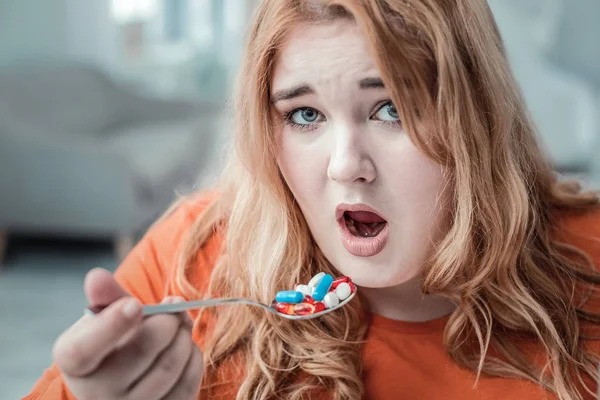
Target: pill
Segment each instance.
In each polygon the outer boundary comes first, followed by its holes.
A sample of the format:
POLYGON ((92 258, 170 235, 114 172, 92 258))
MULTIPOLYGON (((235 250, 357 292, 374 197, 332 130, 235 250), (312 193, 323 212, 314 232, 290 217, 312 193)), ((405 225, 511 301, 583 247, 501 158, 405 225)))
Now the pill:
POLYGON ((314 304, 315 302, 315 300, 309 295, 305 295, 303 302, 305 303, 314 304))
POLYGON ((331 275, 327 274, 321 278, 321 279, 315 288, 315 290, 312 296, 313 297, 315 301, 322 301, 327 293, 328 293, 330 287, 333 281, 333 277, 331 275))
POLYGON ((337 286, 341 284, 342 283, 350 283, 351 281, 350 277, 346 276, 341 276, 343 277, 336 278, 333 282, 330 290, 333 290, 337 288, 337 286))
POLYGON ((325 295, 323 302, 325 304, 326 308, 331 308, 337 306, 339 303, 339 299, 337 295, 333 292, 330 292, 325 295))
POLYGON ((277 293, 275 301, 282 303, 288 303, 295 304, 300 303, 304 299, 304 295, 300 292, 296 291, 281 291, 277 293))
POLYGON ((325 304, 322 302, 318 302, 314 304, 314 312, 316 313, 324 311, 326 308, 325 304))
POLYGON ((316 275, 309 281, 308 286, 315 288, 323 277, 326 275, 324 272, 321 272, 316 275))
POLYGON ((299 316, 311 314, 314 312, 314 307, 312 304, 304 303, 299 303, 301 304, 297 304, 293 307, 295 316, 296 315, 301 315, 299 316))
POLYGON ((310 296, 312 292, 311 288, 307 285, 297 285, 295 290, 301 293, 305 296, 310 296))
POLYGON ((292 305, 286 303, 282 303, 276 302, 274 305, 275 309, 279 312, 285 314, 289 314, 293 312, 294 311, 289 309, 292 308, 292 305))
POLYGON ((341 282, 337 287, 336 286, 335 293, 341 302, 342 301, 346 299, 350 296, 352 292, 351 288, 349 284, 345 282, 341 282))

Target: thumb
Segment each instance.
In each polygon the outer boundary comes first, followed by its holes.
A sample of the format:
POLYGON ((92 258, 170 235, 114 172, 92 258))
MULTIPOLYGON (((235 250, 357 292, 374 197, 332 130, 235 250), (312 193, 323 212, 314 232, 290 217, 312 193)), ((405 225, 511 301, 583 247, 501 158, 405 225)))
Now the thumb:
MULTIPOLYGON (((171 304, 185 302, 185 300, 183 297, 175 296, 166 296, 161 302, 161 304, 171 304)), ((193 328, 194 322, 188 312, 183 311, 185 312, 178 313, 182 319, 182 320, 188 328, 193 328)))
POLYGON ((84 291, 89 305, 94 306, 106 306, 111 304, 121 298, 130 296, 116 281, 112 274, 107 270, 99 268, 95 268, 87 273, 84 282, 84 291))

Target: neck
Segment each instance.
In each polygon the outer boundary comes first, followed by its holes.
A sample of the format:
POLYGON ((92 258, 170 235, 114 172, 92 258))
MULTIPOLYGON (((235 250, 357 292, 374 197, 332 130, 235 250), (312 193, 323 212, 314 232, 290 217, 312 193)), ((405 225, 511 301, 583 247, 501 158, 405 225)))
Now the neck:
POLYGON ((359 291, 367 301, 370 312, 390 319, 411 322, 423 322, 435 319, 440 318, 451 313, 456 307, 449 299, 439 296, 423 294, 421 290, 421 278, 415 278, 410 281, 397 286, 384 288, 367 288, 361 287, 359 291))

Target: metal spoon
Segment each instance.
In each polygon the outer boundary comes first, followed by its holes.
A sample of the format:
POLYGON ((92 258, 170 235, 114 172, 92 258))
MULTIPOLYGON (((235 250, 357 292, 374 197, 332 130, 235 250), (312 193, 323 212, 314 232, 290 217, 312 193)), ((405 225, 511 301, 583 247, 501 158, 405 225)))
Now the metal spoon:
MULTIPOLYGON (((305 320, 319 317, 327 314, 346 305, 355 295, 355 290, 349 297, 342 301, 336 306, 329 308, 317 313, 302 315, 290 315, 284 314, 276 310, 273 306, 254 301, 249 299, 237 298, 217 298, 165 304, 147 305, 143 306, 143 315, 146 316, 163 313, 177 313, 200 308, 231 304, 243 304, 256 306, 264 309, 283 318, 291 320, 305 320)), ((98 313, 108 306, 93 306, 86 309, 84 313, 93 315, 98 313)))

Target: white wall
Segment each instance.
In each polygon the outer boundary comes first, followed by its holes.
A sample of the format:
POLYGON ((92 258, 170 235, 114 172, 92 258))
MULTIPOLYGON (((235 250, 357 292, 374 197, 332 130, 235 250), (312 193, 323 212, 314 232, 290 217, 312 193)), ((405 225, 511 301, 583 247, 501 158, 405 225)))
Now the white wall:
POLYGON ((116 33, 114 25, 110 22, 110 2, 105 0, 0 0, 0 64, 4 65, 31 61, 42 62, 46 61, 50 62, 74 59, 94 62, 110 68, 114 67, 117 61, 116 33))
POLYGON ((560 0, 488 0, 503 38, 514 75, 519 83, 532 116, 537 125, 541 141, 550 157, 557 166, 564 169, 584 169, 597 151, 600 141, 600 121, 592 87, 579 77, 556 67, 545 57, 545 51, 554 41, 562 8, 566 3, 560 0))
POLYGON ((115 70, 118 66, 118 41, 117 28, 111 19, 110 4, 109 0, 63 0, 66 6, 67 14, 67 46, 68 56, 75 59, 92 62, 108 69, 115 70))
POLYGON ((61 58, 67 55, 67 28, 66 23, 67 15, 64 0, 1 0, 0 5, 0 64, 10 64, 31 59, 46 58, 61 58))

